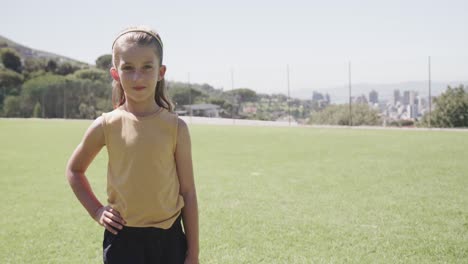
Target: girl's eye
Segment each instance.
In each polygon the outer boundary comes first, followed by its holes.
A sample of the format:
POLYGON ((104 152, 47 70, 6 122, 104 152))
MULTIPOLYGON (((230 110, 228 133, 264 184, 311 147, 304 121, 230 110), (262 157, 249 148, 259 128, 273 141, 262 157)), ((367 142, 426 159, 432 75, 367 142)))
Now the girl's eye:
POLYGON ((146 65, 145 64, 144 69, 151 69, 152 67, 152 65, 146 65))
POLYGON ((126 66, 122 67, 122 70, 125 71, 129 71, 133 69, 133 67, 129 66, 126 66))

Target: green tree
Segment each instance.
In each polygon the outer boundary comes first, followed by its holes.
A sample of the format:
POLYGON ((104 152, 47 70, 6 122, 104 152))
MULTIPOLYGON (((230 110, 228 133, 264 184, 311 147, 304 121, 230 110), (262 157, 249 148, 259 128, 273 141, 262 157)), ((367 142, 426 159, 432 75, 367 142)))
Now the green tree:
POLYGON ((56 70, 56 73, 60 75, 66 75, 74 73, 74 72, 79 69, 77 67, 72 65, 72 64, 68 62, 64 62, 60 64, 59 64, 56 70))
POLYGON ((12 95, 16 96, 20 94, 22 82, 23 82, 23 76, 20 74, 14 71, 7 69, 4 69, 0 70, 0 104, 1 106, 6 96, 12 95))
POLYGON ((43 75, 45 71, 46 67, 47 64, 45 59, 43 58, 27 58, 24 62, 23 69, 23 73, 25 77, 25 79, 30 79, 38 75, 43 75))
POLYGON ((275 99, 279 102, 286 102, 288 98, 286 95, 282 94, 274 94, 270 97, 273 99, 275 99))
MULTIPOLYGON (((344 125, 350 125, 349 104, 343 104, 341 105, 329 105, 324 109, 318 112, 312 112, 309 123, 312 124, 344 125)), ((364 104, 352 104, 352 124, 356 126, 363 125, 380 125, 381 122, 378 111, 371 109, 368 105, 364 104)))
POLYGON ((111 96, 110 94, 111 90, 109 85, 99 81, 95 81, 88 79, 80 79, 72 75, 66 78, 66 102, 67 118, 84 118, 91 119, 96 117, 96 109, 108 112, 111 108, 106 108, 109 105, 98 105, 105 108, 102 109, 97 108, 97 103, 100 102, 100 98, 105 97, 110 101, 111 96))
POLYGON ((81 103, 79 106, 79 118, 90 119, 91 119, 95 118, 96 112, 94 106, 85 104, 86 103, 81 103))
POLYGON ((240 111, 241 111, 243 102, 244 103, 252 102, 256 102, 258 99, 256 92, 250 89, 246 88, 238 88, 240 89, 236 89, 228 91, 223 93, 222 97, 229 101, 231 105, 231 109, 229 111, 231 116, 234 116, 233 115, 237 118, 247 118, 247 116, 241 115, 240 111))
POLYGON ((228 103, 225 99, 219 98, 210 98, 208 101, 208 103, 217 105, 221 107, 222 108, 228 103))
POLYGON ((247 102, 256 102, 257 100, 257 96, 256 92, 250 89, 246 88, 238 88, 240 89, 236 89, 226 92, 226 93, 230 95, 234 95, 236 98, 240 103, 247 102))
POLYGON ((7 69, 2 69, 4 70, 0 70, 0 87, 5 87, 10 88, 15 87, 22 84, 23 78, 24 77, 20 74, 11 70, 7 69))
POLYGON ((33 117, 37 117, 36 118, 42 117, 42 111, 41 106, 39 102, 38 101, 34 107, 33 112, 33 117))
POLYGON ((3 114, 8 117, 19 117, 23 116, 21 114, 22 110, 21 107, 21 101, 19 97, 17 96, 7 96, 4 101, 3 110, 3 114))
POLYGON ((224 99, 215 97, 213 98, 209 98, 207 101, 208 103, 220 106, 221 108, 221 110, 219 112, 220 116, 223 117, 228 117, 230 118, 232 114, 231 112, 233 109, 233 104, 228 101, 224 99))
POLYGON ((42 76, 48 74, 50 74, 45 71, 46 70, 37 70, 39 71, 25 72, 24 75, 24 79, 25 81, 42 76))
POLYGON ((96 116, 100 116, 102 113, 111 111, 113 108, 113 107, 110 95, 109 97, 102 98, 104 97, 101 97, 97 98, 96 101, 96 110, 95 114, 96 116))
POLYGON ((85 69, 77 70, 74 74, 75 77, 81 79, 86 79, 94 81, 100 81, 105 82, 110 84, 112 79, 109 73, 110 72, 100 69, 95 69, 91 68, 89 69, 85 69))
POLYGON ((4 66, 9 69, 16 72, 20 73, 22 69, 21 59, 17 52, 12 49, 6 48, 2 50, 1 55, 1 59, 4 66))
POLYGON ((207 95, 196 89, 186 87, 178 86, 172 86, 170 87, 172 88, 168 89, 169 95, 171 99, 176 106, 179 106, 193 104, 201 102, 202 99, 207 98, 207 95))
POLYGON ((45 67, 46 72, 55 73, 57 69, 58 65, 56 61, 52 59, 51 59, 47 62, 46 69, 45 67))
POLYGON ((106 54, 101 56, 96 59, 96 67, 100 69, 108 71, 111 68, 112 64, 112 55, 110 54, 106 54))
MULTIPOLYGON (((454 88, 448 86, 446 91, 439 96, 434 99, 434 103, 435 107, 431 114, 431 126, 436 127, 468 127, 468 93, 466 88, 462 85, 454 88)), ((429 126, 429 113, 425 113, 421 122, 421 125, 425 126, 429 126)))
POLYGON ((59 118, 63 117, 64 111, 63 101, 64 95, 64 89, 66 86, 66 78, 62 76, 48 74, 46 75, 40 76, 29 80, 24 83, 22 88, 23 110, 24 116, 29 117, 33 115, 33 107, 39 102, 45 114, 45 117, 52 118, 59 118))
POLYGON ((65 116, 67 118, 95 118, 98 113, 106 112, 112 109, 110 102, 111 94, 111 89, 109 84, 103 82, 77 78, 73 75, 64 76, 47 74, 29 80, 25 82, 22 89, 23 107, 24 116, 29 116, 33 115, 33 108, 39 101, 45 118, 61 118, 65 116))

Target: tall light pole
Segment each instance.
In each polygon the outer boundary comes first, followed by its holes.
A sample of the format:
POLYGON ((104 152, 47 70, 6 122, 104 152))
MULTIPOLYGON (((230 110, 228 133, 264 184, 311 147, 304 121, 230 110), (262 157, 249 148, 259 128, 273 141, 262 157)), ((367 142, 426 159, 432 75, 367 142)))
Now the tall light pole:
POLYGON ((352 92, 351 81, 351 61, 349 61, 348 65, 349 81, 349 109, 350 121, 349 125, 351 126, 353 125, 352 118, 352 100, 351 96, 352 92))
POLYGON ((66 87, 64 87, 63 92, 63 118, 66 119, 67 117, 66 97, 66 87))
POLYGON ((287 64, 287 82, 288 96, 287 100, 288 112, 288 117, 289 127, 291 124, 291 120, 290 103, 290 87, 289 70, 289 64, 287 64))
POLYGON ((46 90, 42 89, 41 97, 42 105, 41 103, 42 114, 42 118, 45 118, 45 91, 46 90))
POLYGON ((432 99, 431 96, 431 58, 429 55, 428 60, 428 82, 429 96, 428 100, 429 110, 429 128, 431 128, 431 113, 432 109, 431 100, 432 99))
POLYGON ((193 108, 192 101, 191 89, 190 78, 190 72, 187 73, 188 82, 187 82, 189 94, 189 112, 190 124, 192 121, 192 106, 193 108))
POLYGON ((233 124, 235 124, 234 113, 234 107, 236 100, 236 98, 233 91, 234 91, 234 71, 231 67, 231 92, 233 100, 232 106, 231 109, 231 118, 233 122, 233 124))
POLYGON ((68 80, 66 80, 66 84, 63 89, 63 118, 66 119, 67 117, 67 95, 66 91, 69 86, 70 88, 70 81, 68 80))

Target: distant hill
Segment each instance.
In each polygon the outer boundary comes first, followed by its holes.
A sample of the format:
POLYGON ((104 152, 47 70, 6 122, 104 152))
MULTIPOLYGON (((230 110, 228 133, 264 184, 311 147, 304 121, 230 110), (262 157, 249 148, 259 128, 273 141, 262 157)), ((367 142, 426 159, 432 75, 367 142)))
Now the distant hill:
POLYGON ((0 35, 0 48, 7 47, 11 48, 17 51, 22 59, 25 60, 31 58, 43 58, 47 60, 51 59, 55 60, 60 63, 68 62, 74 65, 82 66, 89 65, 83 62, 49 52, 33 49, 17 43, 7 38, 0 35))
MULTIPOLYGON (((356 83, 352 84, 352 96, 359 96, 363 94, 368 97, 370 90, 376 90, 379 95, 379 100, 390 100, 393 95, 393 91, 399 89, 401 94, 405 91, 417 91, 422 96, 428 96, 428 81, 405 81, 407 82, 393 83, 356 83)), ((7 46, 17 51, 23 60, 30 58, 43 58, 47 60, 53 59, 60 63, 64 62, 68 62, 74 65, 81 66, 90 66, 89 64, 63 56, 49 52, 33 49, 22 45, 0 35, 0 48, 7 46)), ((347 84, 342 86, 326 87, 318 89, 291 89, 291 97, 302 99, 311 99, 314 91, 330 95, 332 103, 339 104, 348 102, 348 88, 347 84)), ((449 85, 453 87, 462 84, 468 87, 468 80, 463 81, 433 81, 431 85, 432 92, 432 96, 437 96, 444 92, 449 85)), ((200 89, 206 93, 219 95, 219 91, 214 91, 212 90, 200 89)))

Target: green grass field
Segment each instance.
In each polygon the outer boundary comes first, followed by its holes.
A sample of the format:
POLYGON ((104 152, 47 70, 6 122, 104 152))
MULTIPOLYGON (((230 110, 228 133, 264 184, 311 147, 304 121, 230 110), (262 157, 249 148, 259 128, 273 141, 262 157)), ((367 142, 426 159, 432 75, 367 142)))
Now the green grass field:
MULTIPOLYGON (((343 129, 290 128, 191 125, 194 163, 199 200, 201 252, 201 263, 468 263, 468 132, 356 130, 343 129)), ((81 206, 69 187, 64 174, 67 159, 80 140, 90 121, 31 120, 4 120, 0 121, 0 213, 0 263, 103 263, 101 250, 103 229, 92 220, 81 206)), ((105 202, 105 187, 107 155, 103 150, 87 172, 96 194, 105 202)))

